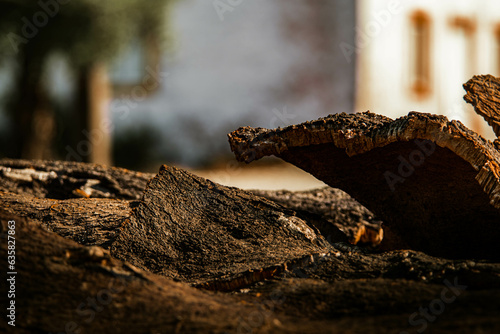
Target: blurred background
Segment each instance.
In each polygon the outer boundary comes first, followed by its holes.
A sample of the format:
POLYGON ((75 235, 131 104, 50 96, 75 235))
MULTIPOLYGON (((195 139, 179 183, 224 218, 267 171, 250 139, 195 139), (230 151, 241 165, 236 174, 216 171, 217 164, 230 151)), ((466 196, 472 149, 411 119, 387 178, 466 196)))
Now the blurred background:
POLYGON ((336 113, 370 111, 397 118, 413 110, 441 114, 460 121, 489 139, 495 137, 487 125, 463 100, 462 84, 475 74, 500 74, 500 2, 493 0, 221 0, 78 0, 0 0, 0 157, 35 159, 53 159, 93 162, 155 173, 162 163, 180 166, 220 183, 247 188, 299 190, 323 185, 308 174, 270 158, 247 166, 237 163, 229 149, 226 134, 242 126, 281 127, 336 113))

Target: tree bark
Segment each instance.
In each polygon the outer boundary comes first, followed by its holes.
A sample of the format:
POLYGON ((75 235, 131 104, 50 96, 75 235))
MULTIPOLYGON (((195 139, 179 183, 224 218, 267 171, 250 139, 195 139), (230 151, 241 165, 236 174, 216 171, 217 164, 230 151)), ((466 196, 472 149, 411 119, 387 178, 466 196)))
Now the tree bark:
MULTIPOLYGON (((251 190, 252 193, 269 199, 297 212, 312 214, 317 214, 329 224, 322 228, 326 229, 331 225, 335 226, 347 235, 350 243, 373 247, 377 247, 381 242, 383 237, 382 222, 371 212, 347 194, 339 189, 328 187, 318 189, 293 192, 284 190, 278 191, 273 191, 251 190)), ((321 228, 323 235, 328 235, 328 232, 324 232, 321 228)))
MULTIPOLYGON (((366 112, 358 115, 339 115, 279 130, 242 128, 230 136, 231 144, 241 160, 250 161, 272 153, 305 168, 330 183, 340 185, 372 210, 368 210, 340 191, 325 189, 301 193, 245 191, 222 186, 173 167, 162 166, 157 176, 94 164, 0 159, 0 238, 0 257, 9 260, 15 244, 15 258, 7 278, 9 293, 2 293, 0 301, 6 310, 15 301, 15 331, 21 333, 320 333, 357 332, 373 333, 430 331, 444 333, 499 332, 500 265, 498 261, 498 150, 458 122, 448 122, 444 117, 415 113, 395 121, 366 112), (347 237, 339 230, 376 224, 378 217, 384 220, 385 241, 399 242, 417 250, 396 250, 379 253, 346 244, 347 237), (389 193, 390 183, 379 174, 389 170, 400 174, 411 169, 399 169, 404 160, 413 165, 413 171, 389 193), (449 259, 430 256, 418 250, 468 259, 449 259), (333 213, 333 207, 347 210, 333 213)), ((9 333, 13 328, 5 321, 0 323, 0 329, 9 333)))
POLYGON ((97 63, 85 65, 80 67, 78 71, 79 77, 78 84, 76 113, 75 117, 77 125, 75 129, 76 134, 74 144, 67 149, 67 160, 82 162, 88 162, 111 165, 112 161, 111 156, 111 135, 112 125, 108 115, 109 109, 109 101, 111 97, 111 88, 105 65, 97 63))
POLYGON ((41 55, 34 55, 28 48, 21 53, 21 70, 18 79, 16 92, 11 108, 14 130, 12 133, 13 138, 12 143, 13 147, 12 154, 15 157, 29 159, 53 159, 53 153, 52 142, 56 131, 54 117, 48 98, 47 93, 42 83, 43 70, 43 66, 45 58, 41 55))
POLYGON ((40 161, 1 159, 0 164, 1 171, 0 184, 0 190, 21 194, 31 195, 40 198, 64 199, 75 198, 109 198, 131 200, 141 198, 147 183, 155 174, 137 172, 115 167, 108 167, 96 164, 58 161, 40 161))
POLYGON ((396 120, 367 112, 358 114, 338 114, 281 129, 241 128, 229 135, 230 145, 238 160, 249 162, 272 154, 303 169, 329 185, 343 190, 366 207, 383 221, 384 236, 381 249, 413 249, 423 251, 433 255, 454 258, 500 259, 500 245, 497 241, 500 237, 500 181, 500 154, 492 144, 456 121, 448 122, 447 117, 413 112, 396 120))
POLYGON ((467 93, 464 97, 464 100, 474 106, 475 111, 484 118, 493 129, 498 138, 500 135, 500 80, 490 75, 479 75, 477 76, 473 76, 468 82, 463 85, 467 93))
MULTIPOLYGON (((396 251, 379 254, 368 253, 336 244, 322 244, 310 238, 322 239, 321 234, 311 226, 312 234, 305 235, 300 220, 310 225, 308 213, 298 214, 277 204, 240 190, 221 186, 174 168, 164 166, 156 177, 146 184, 144 174, 90 164, 8 161, 11 169, 7 174, 3 166, 0 180, 9 179, 13 193, 4 188, 0 194, 1 238, 7 241, 9 221, 15 220, 16 255, 15 272, 16 332, 97 333, 326 333, 351 331, 377 333, 419 330, 410 320, 426 320, 419 310, 425 307, 435 321, 425 321, 426 326, 437 332, 456 332, 457 326, 466 332, 499 330, 498 305, 500 282, 500 264, 491 262, 434 258, 417 251, 396 251), (132 186, 131 192, 109 191, 116 198, 102 198, 101 193, 90 193, 91 198, 54 199, 32 196, 32 190, 46 187, 42 171, 53 171, 62 178, 108 176, 123 188, 128 181, 132 186), (140 201, 129 198, 140 183, 144 186, 144 196, 140 201), (143 270, 116 257, 127 258, 149 270, 143 270), (444 307, 444 312, 432 313, 440 299, 444 307), (168 279, 173 271, 177 279, 198 287, 168 279), (204 290, 233 291, 228 295, 204 290), (28 174, 25 166, 34 167, 28 174)), ((319 200, 303 194, 290 194, 290 204, 298 205, 302 197, 306 207, 319 200)), ((0 255, 7 260, 8 243, 1 242, 0 255)), ((13 329, 5 321, 0 324, 2 330, 8 332, 13 329)), ((8 305, 7 294, 1 294, 1 304, 8 305)), ((279 198, 282 194, 266 194, 279 198)))

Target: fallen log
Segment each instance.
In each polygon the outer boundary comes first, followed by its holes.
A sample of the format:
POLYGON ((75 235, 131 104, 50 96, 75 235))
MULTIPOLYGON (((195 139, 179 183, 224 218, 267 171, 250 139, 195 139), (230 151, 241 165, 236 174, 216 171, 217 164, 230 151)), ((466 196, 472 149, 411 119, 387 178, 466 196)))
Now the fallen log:
POLYGON ((228 135, 231 148, 239 161, 250 162, 269 155, 274 155, 303 169, 333 187, 342 189, 371 211, 383 221, 384 238, 380 247, 384 250, 409 248, 423 251, 433 255, 452 258, 475 258, 500 259, 500 182, 500 154, 493 145, 457 121, 448 121, 447 117, 414 112, 395 120, 368 112, 356 114, 336 114, 313 121, 274 130, 244 127, 228 135))

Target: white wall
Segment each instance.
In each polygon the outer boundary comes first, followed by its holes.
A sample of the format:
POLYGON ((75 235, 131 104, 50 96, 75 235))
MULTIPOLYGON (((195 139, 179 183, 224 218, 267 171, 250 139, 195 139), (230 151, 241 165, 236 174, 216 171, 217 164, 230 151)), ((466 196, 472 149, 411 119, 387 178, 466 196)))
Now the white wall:
POLYGON ((489 74, 497 75, 495 65, 495 26, 500 23, 500 0, 437 0, 360 0, 358 10, 358 24, 360 31, 364 31, 369 37, 365 47, 360 48, 358 72, 358 94, 356 104, 356 111, 368 110, 395 118, 405 115, 410 111, 428 112, 446 115, 450 118, 461 120, 464 124, 490 138, 495 137, 487 125, 462 99, 465 92, 461 86, 474 74, 489 74), (432 29, 431 52, 432 56, 431 72, 432 84, 430 94, 424 98, 417 98, 410 88, 409 70, 410 66, 410 17, 416 10, 422 10, 430 16, 432 29), (449 21, 456 17, 463 17, 471 20, 476 25, 472 37, 474 46, 472 59, 464 54, 463 39, 449 21), (383 13, 391 13, 389 16, 383 13), (378 25, 380 29, 374 29, 378 25))
POLYGON ((219 12, 215 9, 213 0, 186 0, 177 2, 173 10, 173 33, 175 41, 173 54, 164 54, 160 70, 168 74, 159 90, 142 101, 130 101, 130 97, 116 96, 111 111, 117 129, 124 126, 137 126, 143 123, 152 124, 162 129, 165 138, 158 138, 164 145, 181 152, 181 162, 189 164, 196 163, 198 159, 230 152, 225 134, 242 126, 259 126, 271 128, 293 124, 338 112, 352 112, 354 108, 354 83, 355 61, 346 62, 337 45, 341 41, 354 42, 354 3, 350 0, 332 0, 327 3, 312 4, 306 0, 267 0, 217 1, 230 6, 230 10, 219 12), (131 102, 133 106, 125 117, 121 110, 131 102))

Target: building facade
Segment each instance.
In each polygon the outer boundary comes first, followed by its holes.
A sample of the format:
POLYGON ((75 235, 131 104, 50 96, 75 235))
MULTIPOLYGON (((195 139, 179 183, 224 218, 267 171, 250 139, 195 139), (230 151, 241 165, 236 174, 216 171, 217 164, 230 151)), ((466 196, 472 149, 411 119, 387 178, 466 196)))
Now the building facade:
POLYGON ((213 151, 224 150, 226 143, 223 134, 244 125, 270 127, 284 126, 333 113, 371 111, 395 118, 417 111, 441 114, 460 121, 489 139, 495 137, 485 122, 463 100, 463 84, 474 74, 500 74, 500 2, 493 0, 356 0, 337 0, 321 1, 287 0, 265 1, 192 0, 179 2, 173 12, 173 30, 176 41, 173 54, 157 55, 159 49, 138 43, 116 67, 112 76, 117 94, 111 105, 113 122, 127 124, 154 123, 164 130, 164 141, 175 147, 192 147, 176 156, 188 164, 204 155, 210 156, 213 151), (135 87, 154 70, 161 82, 158 88, 145 94, 134 93, 135 87))
POLYGON ((401 116, 412 110, 446 115, 450 118, 462 121, 465 125, 490 139, 494 138, 494 134, 483 119, 474 113, 473 109, 463 101, 464 90, 461 85, 476 74, 500 75, 500 2, 494 0, 462 1, 447 0, 433 1, 429 0, 409 1, 387 0, 358 0, 357 20, 358 34, 358 53, 356 111, 368 110, 386 115, 393 118, 401 116))
MULTIPOLYGON (((103 148, 102 157, 93 159, 98 162, 109 162, 109 145, 111 133, 126 136, 129 129, 156 129, 155 140, 160 160, 189 165, 206 164, 230 154, 225 134, 242 126, 282 127, 335 113, 370 111, 395 118, 417 111, 440 114, 459 120, 488 139, 495 138, 485 121, 464 102, 462 84, 475 74, 500 75, 500 2, 496 0, 332 0, 318 1, 296 0, 188 0, 176 2, 170 17, 174 42, 170 52, 164 50, 153 36, 136 38, 127 51, 108 68, 113 93, 110 101, 102 96, 106 89, 94 88, 96 99, 95 127, 89 133, 99 132, 104 139, 95 145, 103 148)), ((51 93, 55 99, 68 100, 68 95, 74 95, 67 72, 60 62, 53 62, 48 71, 51 93)), ((0 71, 0 88, 8 86, 9 76, 0 71)), ((99 76, 102 88, 108 80, 104 74, 99 76)))

